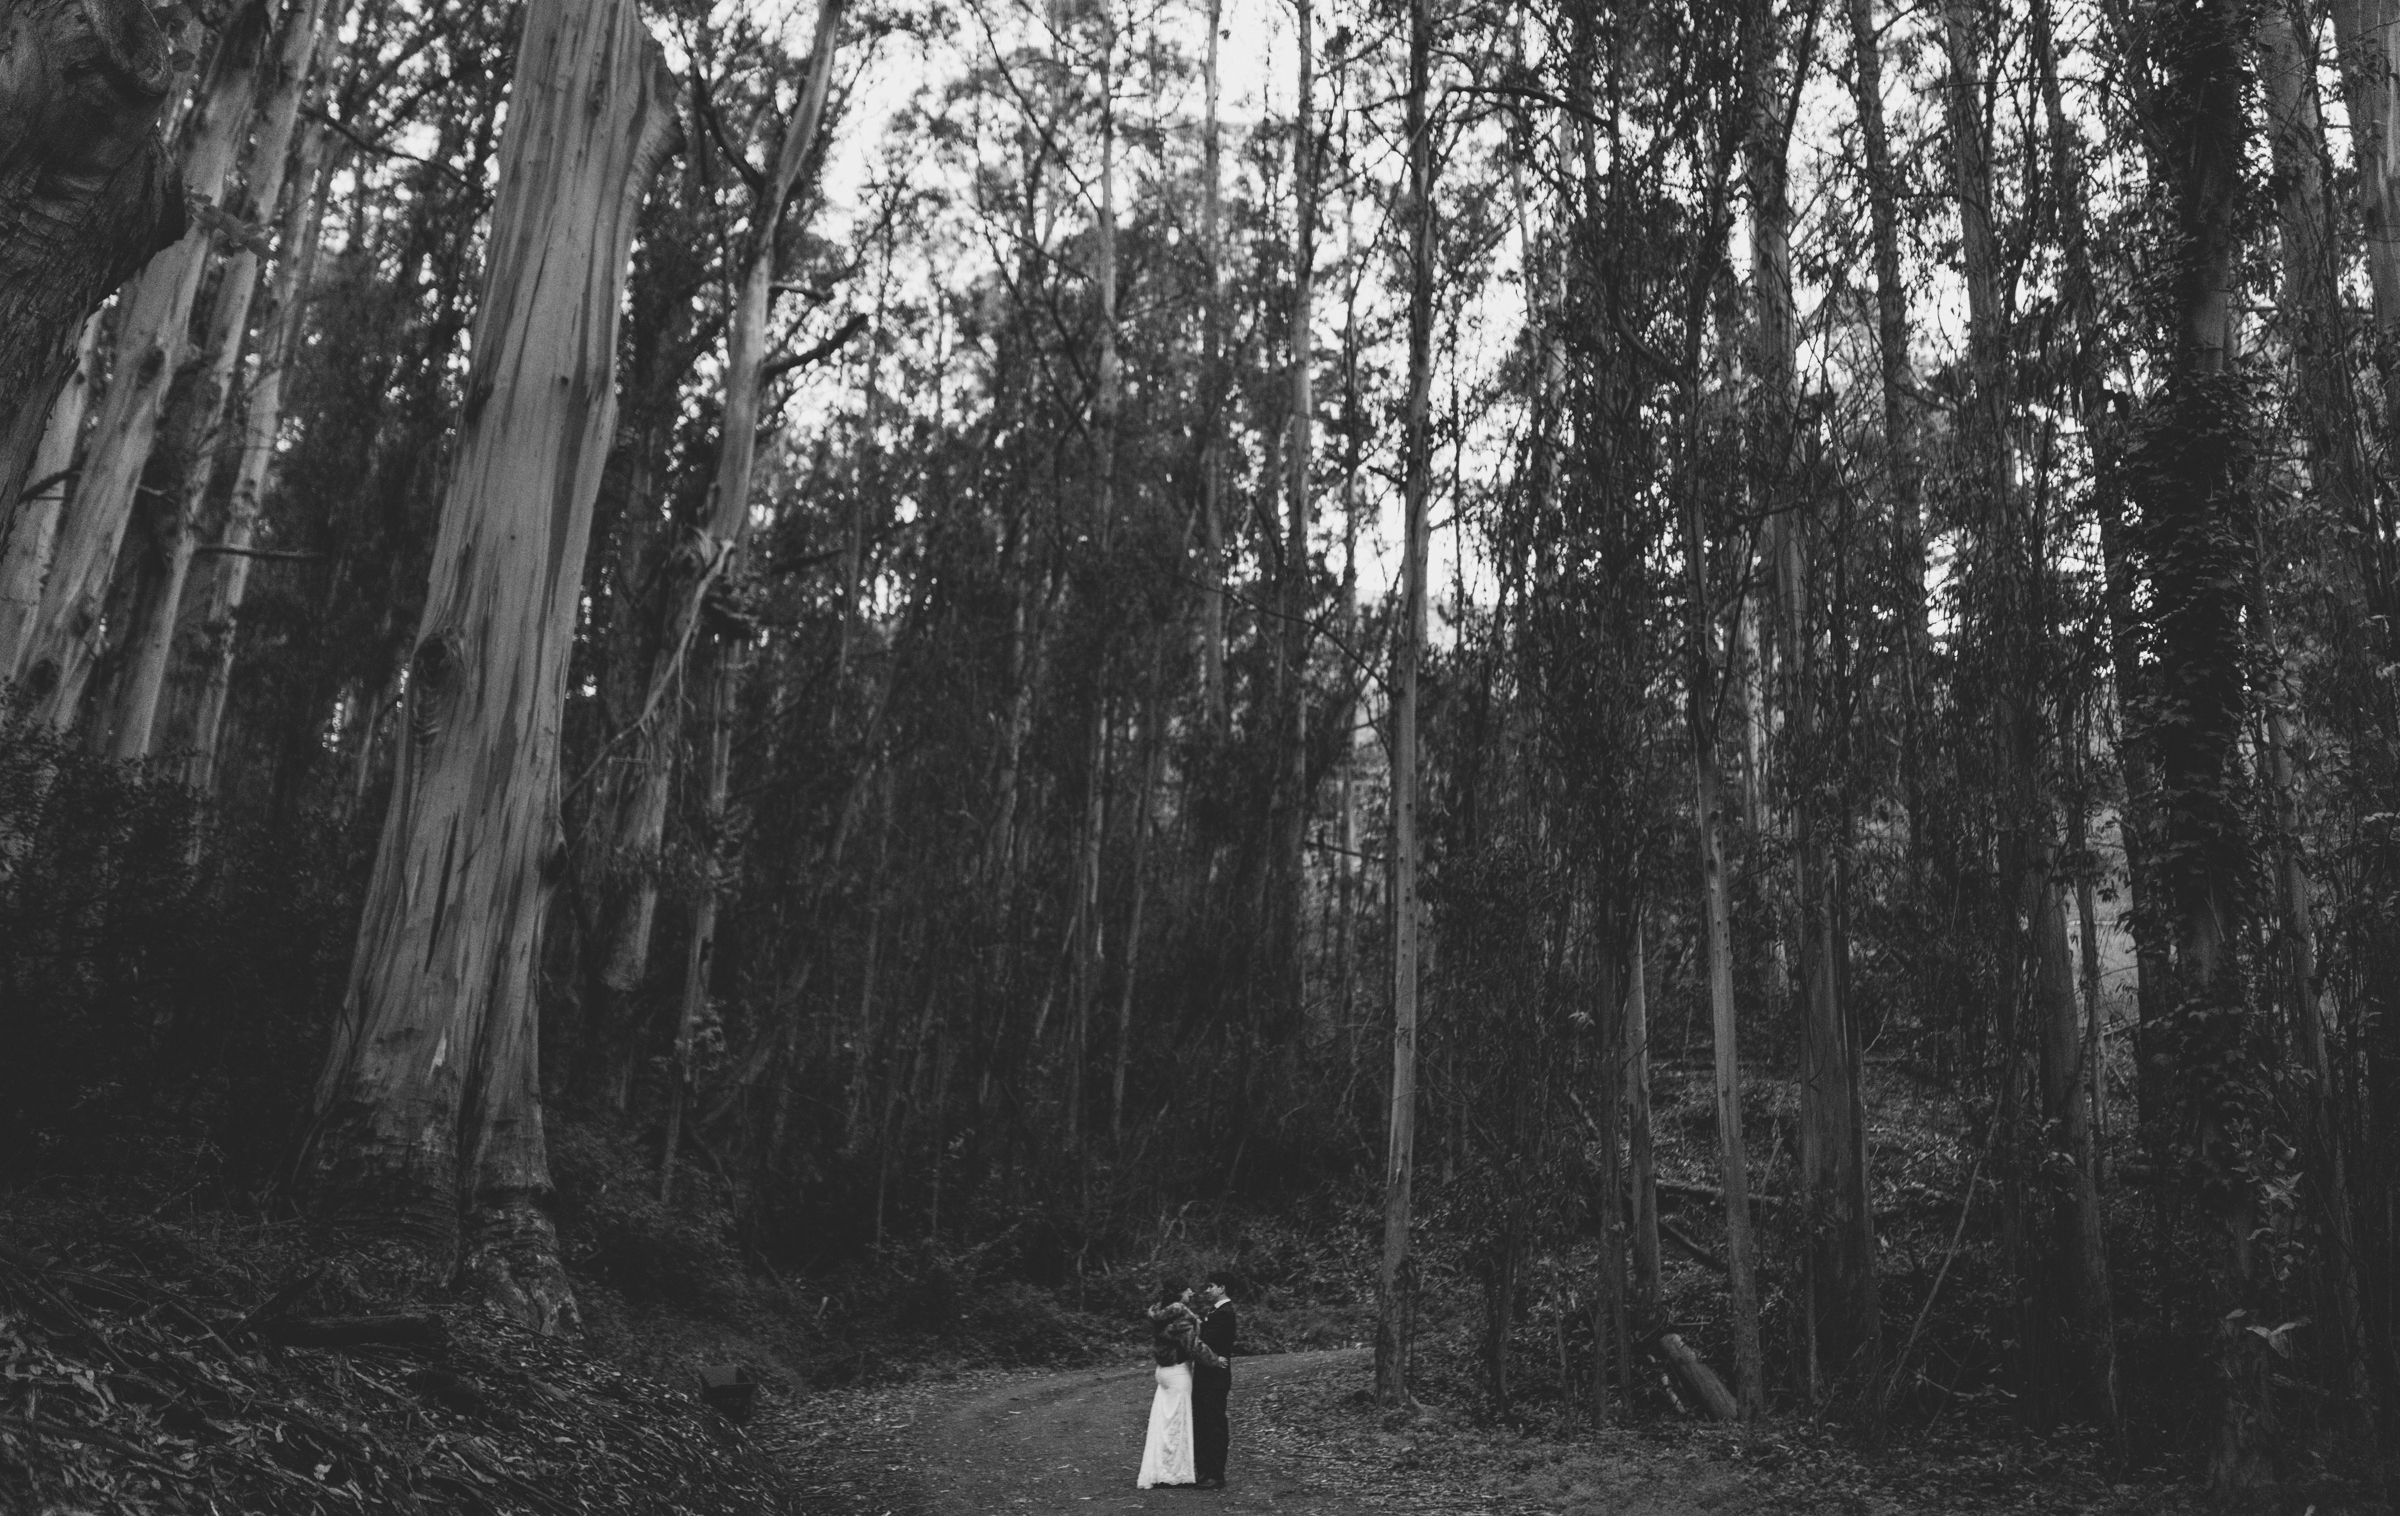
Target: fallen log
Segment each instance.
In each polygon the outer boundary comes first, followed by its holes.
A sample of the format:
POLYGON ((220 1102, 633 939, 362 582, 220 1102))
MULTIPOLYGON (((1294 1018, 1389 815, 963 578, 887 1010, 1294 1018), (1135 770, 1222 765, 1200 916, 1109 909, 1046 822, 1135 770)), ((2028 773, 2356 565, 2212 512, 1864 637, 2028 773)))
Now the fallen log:
POLYGON ((1727 1265, 1722 1257, 1675 1224, 1662 1217, 1657 1221, 1661 1236, 1673 1243, 1695 1260, 1720 1273, 1727 1272, 1727 1265))
POLYGON ((1680 1382, 1703 1404, 1714 1420, 1731 1422, 1738 1419, 1738 1408, 1734 1398, 1723 1382, 1676 1333, 1664 1333, 1657 1340, 1657 1346, 1680 1382))
MULTIPOLYGON (((1722 1189, 1708 1185, 1661 1179, 1653 1181, 1660 1195, 1680 1200, 1700 1200, 1722 1207, 1725 1198, 1722 1189)), ((1774 1194, 1754 1192, 1748 1196, 1749 1203, 1760 1206, 1779 1206, 1785 1203, 1783 1197, 1774 1194)))
POLYGON ((388 1314, 324 1317, 285 1317, 253 1323, 250 1329, 266 1340, 287 1346, 329 1348, 369 1345, 392 1345, 439 1349, 447 1344, 447 1330, 441 1318, 428 1314, 388 1314))

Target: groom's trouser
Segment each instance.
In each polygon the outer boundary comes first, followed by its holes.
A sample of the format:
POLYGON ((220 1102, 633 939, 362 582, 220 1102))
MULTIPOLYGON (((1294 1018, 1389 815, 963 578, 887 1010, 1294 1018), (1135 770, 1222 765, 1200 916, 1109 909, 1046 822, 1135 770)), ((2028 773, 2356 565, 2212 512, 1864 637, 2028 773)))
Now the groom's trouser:
POLYGON ((1214 1369, 1194 1365, 1194 1404, 1197 1477, 1204 1480, 1224 1478, 1229 1444, 1229 1428, 1227 1406, 1231 1377, 1230 1369, 1214 1369))

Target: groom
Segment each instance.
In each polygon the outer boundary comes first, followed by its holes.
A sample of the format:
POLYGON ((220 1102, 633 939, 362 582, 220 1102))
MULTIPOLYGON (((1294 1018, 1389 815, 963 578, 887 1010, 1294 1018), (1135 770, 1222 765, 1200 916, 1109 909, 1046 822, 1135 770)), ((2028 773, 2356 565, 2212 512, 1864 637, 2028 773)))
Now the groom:
POLYGON ((1236 1334, 1236 1312, 1228 1296, 1229 1272, 1220 1270, 1208 1274, 1202 1294, 1199 1336, 1223 1366, 1194 1362, 1193 1373, 1197 1485, 1202 1488, 1224 1489, 1229 1437, 1227 1407, 1236 1334))

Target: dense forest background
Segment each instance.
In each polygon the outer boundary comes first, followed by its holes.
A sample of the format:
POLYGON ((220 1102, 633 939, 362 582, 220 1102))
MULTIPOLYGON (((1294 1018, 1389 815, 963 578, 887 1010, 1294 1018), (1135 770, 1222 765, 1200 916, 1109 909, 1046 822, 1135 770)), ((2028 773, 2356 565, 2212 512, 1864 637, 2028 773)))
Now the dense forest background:
POLYGON ((1418 1336, 1472 1341, 1475 1394, 1577 1423, 1642 1410, 1666 1352, 1684 1398, 1738 1416, 1814 1410, 1872 1430, 1968 1412, 2097 1430, 2116 1457, 2196 1468, 2229 1501, 2376 1489, 2400 1391, 2400 742, 2391 614, 2400 583, 2400 4, 2291 0, 1634 0, 1625 4, 821 0, 817 7, 195 0, 167 9, 6 0, 21 73, 0 80, 0 444, 0 1163, 20 1191, 128 1176, 232 1210, 311 1216, 394 1290, 472 1286, 549 1330, 577 1328, 576 1283, 722 1267, 785 1278, 996 1279, 1074 1291, 1198 1228, 1267 1282, 1308 1277, 1375 1323, 1380 1393, 1407 1401, 1418 1336), (1355 1266, 1312 1274, 1242 1236, 1313 1237, 1355 1266))

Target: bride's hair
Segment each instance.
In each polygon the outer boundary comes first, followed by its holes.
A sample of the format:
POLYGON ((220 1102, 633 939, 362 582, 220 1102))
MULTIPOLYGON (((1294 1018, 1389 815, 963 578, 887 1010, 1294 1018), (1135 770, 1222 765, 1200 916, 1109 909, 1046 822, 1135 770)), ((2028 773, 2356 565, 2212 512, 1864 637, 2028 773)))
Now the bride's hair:
POLYGON ((1166 1283, 1161 1286, 1155 1304, 1155 1308, 1164 1309, 1177 1303, 1184 1292, 1183 1287, 1172 1283, 1166 1283))

